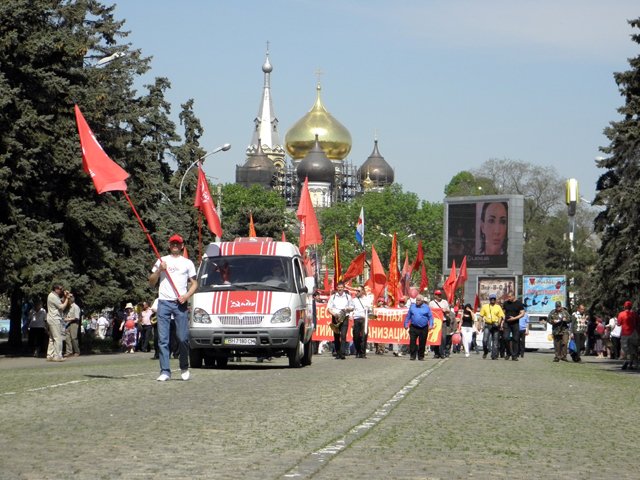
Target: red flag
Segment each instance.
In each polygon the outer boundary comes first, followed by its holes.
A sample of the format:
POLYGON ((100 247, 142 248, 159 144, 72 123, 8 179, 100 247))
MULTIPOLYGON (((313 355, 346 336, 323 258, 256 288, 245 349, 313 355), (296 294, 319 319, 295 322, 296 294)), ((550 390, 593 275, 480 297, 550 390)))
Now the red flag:
POLYGON ((358 276, 363 274, 366 257, 366 252, 363 252, 354 259, 349 266, 347 270, 343 276, 343 279, 345 282, 357 277, 358 276))
POLYGON ((96 139, 77 105, 75 105, 75 115, 82 149, 83 163, 83 170, 90 175, 98 194, 101 194, 108 191, 127 191, 127 186, 125 180, 129 177, 128 173, 111 159, 104 151, 96 139))
POLYGON ((339 243, 337 234, 334 234, 334 279, 333 284, 334 288, 338 288, 337 287, 338 282, 343 281, 343 278, 341 265, 339 247, 339 243))
POLYGON ((324 291, 326 294, 330 294, 331 292, 331 288, 329 280, 328 269, 328 267, 325 271, 323 286, 324 291))
POLYGON ((480 304, 479 297, 477 293, 476 293, 474 302, 473 311, 476 312, 477 312, 480 304))
POLYGON ((249 233, 249 237, 251 238, 255 238, 257 237, 255 229, 254 221, 253 220, 252 213, 250 210, 250 214, 249 233))
POLYGON ((424 254, 422 245, 422 241, 420 240, 418 244, 416 258, 412 266, 411 271, 412 272, 417 271, 419 267, 423 264, 424 258, 424 254))
POLYGON ((301 193, 299 205, 296 214, 301 223, 300 229, 299 247, 302 254, 309 244, 310 245, 322 244, 322 237, 320 231, 319 226, 308 189, 308 178, 305 179, 301 193))
POLYGON ((188 259, 189 258, 187 248, 185 245, 183 248, 183 257, 188 259))
POLYGON ((391 255, 389 267, 389 274, 387 280, 387 285, 388 305, 391 307, 397 307, 401 294, 399 286, 400 274, 398 269, 397 246, 397 236, 395 232, 392 241, 391 255))
POLYGON ((400 283, 402 288, 402 293, 405 297, 409 295, 409 290, 411 282, 411 267, 408 260, 408 252, 405 252, 405 259, 401 273, 400 279, 400 283))
POLYGON ((428 288, 428 278, 424 261, 421 266, 421 271, 420 290, 421 292, 428 288))
POLYGON ((209 189, 205 174, 200 166, 198 166, 198 171, 199 169, 197 188, 194 205, 197 208, 202 212, 207 222, 210 231, 218 237, 222 237, 222 229, 218 215, 215 210, 215 205, 209 191, 209 189))
POLYGON ((456 283, 455 289, 462 288, 464 292, 465 283, 468 277, 467 272, 467 260, 465 255, 460 266, 456 283))
POLYGON ((455 260, 453 260, 451 270, 448 278, 445 282, 443 287, 449 304, 452 304, 455 292, 456 278, 456 267, 455 260))
POLYGON ((372 254, 370 277, 369 281, 367 282, 370 286, 374 297, 374 306, 379 297, 383 294, 387 278, 386 277, 384 269, 374 246, 372 244, 372 249, 371 256, 372 254))
POLYGON ((281 240, 282 242, 286 242, 287 241, 286 238, 285 233, 286 232, 282 231, 281 240))

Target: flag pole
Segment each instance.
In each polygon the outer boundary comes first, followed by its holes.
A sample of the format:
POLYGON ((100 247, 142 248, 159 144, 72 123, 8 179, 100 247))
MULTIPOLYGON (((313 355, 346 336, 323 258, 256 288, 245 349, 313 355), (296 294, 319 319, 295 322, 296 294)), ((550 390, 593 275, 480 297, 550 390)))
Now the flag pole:
MULTIPOLYGON (((161 261, 161 257, 149 233, 131 200, 126 190, 123 190, 123 193, 129 204, 134 214, 135 215, 142 230, 145 234, 155 254, 157 259, 161 261)), ((165 271, 165 274, 171 286, 178 297, 181 296, 180 295, 168 271, 165 271)))

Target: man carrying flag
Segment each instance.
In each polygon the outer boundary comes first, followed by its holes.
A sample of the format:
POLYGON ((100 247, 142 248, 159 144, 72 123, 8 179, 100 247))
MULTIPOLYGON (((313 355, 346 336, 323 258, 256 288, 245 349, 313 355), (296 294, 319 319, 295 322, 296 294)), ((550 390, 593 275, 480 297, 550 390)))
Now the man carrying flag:
POLYGON ((164 256, 156 261, 149 276, 149 284, 153 287, 159 283, 159 288, 157 316, 160 374, 156 381, 163 382, 169 380, 171 376, 169 348, 170 326, 173 315, 176 327, 176 334, 179 345, 179 364, 181 371, 181 378, 186 381, 190 379, 189 363, 188 300, 197 290, 196 271, 193 262, 182 255, 184 244, 183 238, 175 233, 169 240, 170 255, 164 256), (170 285, 167 275, 169 271, 174 284, 170 285))

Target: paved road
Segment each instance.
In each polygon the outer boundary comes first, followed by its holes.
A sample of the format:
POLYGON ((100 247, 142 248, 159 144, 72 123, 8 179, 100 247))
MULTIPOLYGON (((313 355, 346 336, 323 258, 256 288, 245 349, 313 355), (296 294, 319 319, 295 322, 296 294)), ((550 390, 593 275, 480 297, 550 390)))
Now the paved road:
POLYGON ((175 380, 163 384, 155 381, 159 367, 147 354, 83 356, 58 365, 31 358, 0 358, 0 410, 4 413, 0 441, 0 478, 15 479, 69 478, 215 478, 278 479, 294 478, 339 479, 549 478, 578 479, 605 477, 637 479, 640 456, 637 441, 640 410, 637 405, 640 377, 636 372, 621 372, 617 363, 589 358, 584 364, 552 363, 549 353, 527 354, 521 362, 483 360, 477 355, 419 362, 387 355, 337 361, 326 355, 316 356, 310 368, 289 369, 284 358, 261 364, 247 360, 224 369, 194 370, 190 382, 175 380))

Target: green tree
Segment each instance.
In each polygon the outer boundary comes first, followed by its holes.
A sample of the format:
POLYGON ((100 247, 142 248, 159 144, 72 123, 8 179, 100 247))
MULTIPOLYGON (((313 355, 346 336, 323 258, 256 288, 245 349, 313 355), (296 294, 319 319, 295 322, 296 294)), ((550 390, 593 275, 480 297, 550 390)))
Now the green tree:
MULTIPOLYGON (((604 132, 611 143, 601 150, 608 156, 596 162, 599 167, 606 169, 597 182, 597 195, 594 203, 604 207, 595 220, 595 229, 603 236, 596 266, 597 290, 597 303, 611 311, 616 311, 625 299, 636 300, 640 291, 640 247, 638 241, 638 233, 640 226, 640 198, 638 194, 640 190, 640 124, 638 120, 640 113, 640 56, 629 59, 630 69, 624 72, 615 73, 614 77, 625 103, 617 110, 623 117, 618 121, 611 122, 604 132)), ((640 28, 640 18, 628 21, 634 29, 640 28)), ((636 32, 631 36, 634 42, 640 45, 640 35, 636 32)))
POLYGON ((140 97, 133 88, 134 78, 149 70, 149 60, 119 41, 128 34, 121 29, 124 22, 113 19, 114 7, 106 7, 95 1, 8 0, 0 4, 0 233, 5 250, 0 258, 0 293, 10 297, 12 326, 10 341, 14 347, 20 344, 20 311, 22 302, 45 297, 53 281, 61 281, 75 291, 79 303, 87 310, 144 298, 151 294, 145 278, 153 260, 153 254, 123 195, 117 192, 98 195, 81 167, 81 154, 72 106, 78 104, 106 152, 131 175, 127 182, 129 193, 147 227, 153 232, 166 232, 180 215, 169 215, 175 194, 162 192, 173 174, 163 155, 178 138, 173 123, 168 120, 169 106, 163 96, 170 85, 166 79, 159 79, 140 97), (97 66, 97 60, 118 53, 113 61, 97 66))
POLYGON ((468 171, 461 171, 453 177, 451 181, 445 186, 444 192, 446 197, 470 196, 489 195, 499 193, 492 179, 478 175, 468 171))

